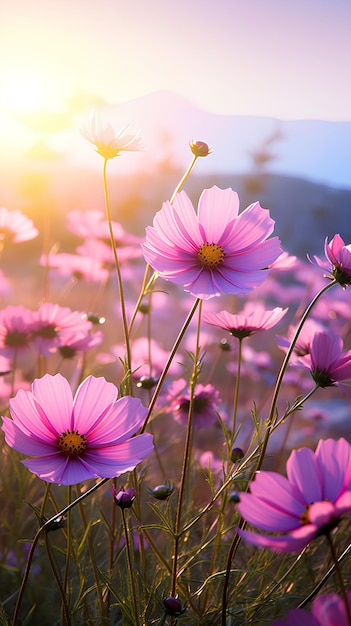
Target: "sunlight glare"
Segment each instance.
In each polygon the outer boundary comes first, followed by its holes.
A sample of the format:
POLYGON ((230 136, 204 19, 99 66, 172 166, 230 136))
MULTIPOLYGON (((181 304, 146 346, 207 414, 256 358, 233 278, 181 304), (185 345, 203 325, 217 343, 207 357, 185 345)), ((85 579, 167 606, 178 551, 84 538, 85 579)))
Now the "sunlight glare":
POLYGON ((60 103, 55 89, 55 85, 49 82, 43 77, 25 72, 16 71, 3 79, 0 91, 0 98, 2 106, 6 109, 11 111, 25 113, 33 113, 45 110, 58 110, 60 103))

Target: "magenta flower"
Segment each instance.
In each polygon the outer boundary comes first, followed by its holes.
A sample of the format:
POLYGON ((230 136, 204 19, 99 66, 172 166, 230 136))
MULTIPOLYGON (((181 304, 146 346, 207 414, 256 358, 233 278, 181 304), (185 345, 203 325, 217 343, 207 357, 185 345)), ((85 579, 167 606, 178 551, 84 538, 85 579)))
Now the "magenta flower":
POLYGON ((320 623, 313 615, 302 609, 294 609, 289 611, 284 619, 278 619, 273 621, 272 626, 321 626, 320 623))
POLYGON ((340 234, 336 234, 328 244, 328 239, 325 240, 324 250, 326 261, 321 260, 319 257, 314 256, 314 258, 319 267, 329 270, 333 278, 339 282, 341 286, 345 287, 346 285, 351 284, 351 244, 346 245, 340 234))
MULTIPOLYGON (((152 377, 157 381, 167 361, 168 352, 162 348, 156 340, 152 339, 150 340, 146 337, 139 337, 133 341, 132 348, 132 373, 134 378, 138 380, 144 377, 152 377)), ((125 345, 117 345, 111 347, 111 354, 120 361, 125 353, 125 345)), ((169 373, 176 375, 180 369, 179 363, 173 362, 170 367, 169 373)))
POLYGON ((48 355, 52 352, 56 351, 59 346, 64 345, 66 340, 72 340, 72 335, 76 334, 78 340, 83 335, 88 334, 92 327, 92 323, 88 321, 85 314, 81 312, 72 310, 68 307, 62 307, 57 304, 47 302, 41 305, 38 310, 34 313, 34 323, 32 329, 32 335, 33 341, 37 349, 41 354, 48 355))
MULTIPOLYGON (((107 219, 103 211, 95 210, 80 211, 79 209, 74 209, 67 214, 67 226, 68 230, 83 239, 99 239, 110 243, 110 233, 107 219)), ((142 241, 139 237, 127 233, 119 222, 112 221, 112 229, 117 245, 129 245, 138 244, 142 241)))
MULTIPOLYGON (((219 391, 210 384, 204 385, 197 383, 193 400, 193 423, 196 428, 205 428, 210 426, 215 423, 218 423, 218 412, 221 401, 219 391)), ((190 392, 187 384, 184 379, 178 379, 171 386, 167 397, 168 399, 167 412, 171 412, 175 420, 184 425, 188 423, 188 415, 190 403, 190 392)))
POLYGON ((265 310, 261 305, 256 305, 253 310, 246 312, 245 310, 238 314, 232 314, 226 311, 222 311, 218 313, 203 313, 203 320, 208 323, 228 331, 235 337, 242 339, 260 331, 268 330, 278 323, 286 313, 288 309, 284 309, 277 307, 272 310, 265 310))
MULTIPOLYGON (((111 246, 111 244, 104 240, 94 239, 86 239, 82 245, 78 246, 76 250, 79 254, 103 265, 104 267, 109 268, 115 267, 114 255, 111 246)), ((140 238, 137 245, 122 245, 120 241, 116 241, 119 261, 122 263, 129 260, 141 257, 142 253, 140 246, 141 240, 140 238)))
MULTIPOLYGON (((315 599, 312 604, 311 614, 302 609, 289 610, 285 619, 280 619, 274 620, 272 626, 349 626, 344 600, 337 593, 322 594, 315 599)), ((348 603, 351 609, 351 592, 347 593, 348 603)))
POLYGON ((32 311, 21 305, 15 306, 9 305, 0 311, 0 354, 6 356, 12 360, 17 360, 18 356, 28 357, 31 346, 32 335, 34 320, 34 315, 32 311))
POLYGON ((340 284, 344 286, 351 283, 351 244, 345 246, 345 243, 339 234, 336 234, 329 244, 326 238, 324 249, 326 257, 332 266, 332 275, 340 284))
MULTIPOLYGON (((305 322, 295 344, 293 355, 294 362, 296 362, 297 357, 304 357, 310 353, 310 346, 313 338, 316 332, 319 332, 324 330, 323 326, 312 318, 308 318, 305 322)), ((289 327, 287 337, 277 337, 279 347, 286 352, 291 344, 291 341, 295 333, 296 329, 295 327, 289 327)))
POLYGON ((85 352, 90 349, 97 347, 101 345, 103 341, 103 334, 100 330, 96 332, 91 334, 82 334, 80 335, 74 334, 70 337, 65 337, 63 344, 58 347, 58 351, 63 358, 69 359, 73 358, 78 354, 85 352))
POLYGON ((136 497, 135 489, 131 488, 126 489, 122 486, 117 493, 117 491, 114 485, 112 485, 112 495, 116 505, 123 509, 131 507, 136 497))
POLYGON ((0 241, 8 240, 14 243, 18 243, 30 240, 37 237, 39 233, 38 229, 34 225, 32 220, 25 215, 20 210, 11 211, 6 208, 2 207, 0 209, 0 241))
POLYGON ((305 447, 292 452, 286 464, 287 478, 275 472, 267 471, 259 471, 250 485, 250 493, 240 493, 239 514, 248 522, 261 530, 281 534, 279 535, 266 535, 247 530, 237 530, 243 538, 257 546, 280 552, 299 552, 319 535, 327 534, 338 525, 343 515, 351 511, 351 446, 343 437, 338 440, 328 439, 319 441, 315 452, 305 447))
POLYGON ((10 400, 10 410, 12 418, 4 417, 2 427, 7 445, 24 454, 34 458, 21 461, 28 469, 45 481, 67 485, 78 483, 91 478, 106 477, 116 477, 135 468, 153 449, 152 437, 148 434, 133 436, 143 424, 147 411, 138 399, 126 396, 117 400, 118 391, 114 385, 103 378, 88 377, 80 385, 74 397, 68 381, 59 374, 52 376, 46 374, 43 378, 35 379, 31 391, 19 390, 15 397, 10 400))
POLYGON ((104 268, 100 260, 87 256, 69 253, 50 253, 48 256, 43 254, 40 259, 40 264, 55 269, 57 274, 64 276, 68 276, 70 275, 77 280, 90 282, 91 281, 95 281, 103 283, 107 281, 109 274, 108 270, 104 268))
POLYGON ((310 353, 300 360, 303 366, 309 369, 314 380, 319 386, 323 388, 336 385, 341 386, 346 393, 347 391, 347 385, 342 382, 351 378, 351 350, 343 352, 343 342, 340 336, 328 332, 322 331, 314 333, 310 346, 310 353))
POLYGON ((258 202, 251 205, 239 215, 239 196, 230 188, 223 190, 215 186, 203 191, 200 197, 197 216, 188 195, 183 191, 177 194, 173 203, 166 202, 154 218, 153 226, 146 227, 146 239, 142 246, 145 259, 164 279, 183 286, 185 290, 198 297, 205 298, 222 294, 233 294, 246 293, 262 283, 270 271, 268 267, 282 254, 278 237, 267 239, 273 233, 274 221, 270 218, 268 210, 262 208, 258 202))

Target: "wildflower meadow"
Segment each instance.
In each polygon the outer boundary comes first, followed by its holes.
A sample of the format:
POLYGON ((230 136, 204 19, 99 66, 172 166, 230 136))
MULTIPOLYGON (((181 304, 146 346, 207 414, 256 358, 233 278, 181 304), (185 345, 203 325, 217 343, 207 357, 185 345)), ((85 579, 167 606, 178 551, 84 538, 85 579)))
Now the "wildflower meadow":
POLYGON ((211 185, 195 199, 187 193, 188 180, 213 149, 202 140, 189 143, 189 167, 158 208, 143 237, 125 227, 111 203, 110 171, 143 147, 141 136, 124 129, 117 132, 95 112, 80 131, 87 150, 96 149, 97 168, 101 166, 100 205, 94 209, 79 206, 61 216, 66 231, 75 242, 75 250, 65 248, 65 239, 49 246, 53 238, 48 221, 41 251, 35 258, 24 251, 40 234, 38 225, 23 212, 7 206, 0 209, 1 266, 0 271, 0 392, 2 409, 0 493, 1 625, 123 626, 200 625, 351 626, 350 514, 351 510, 351 430, 344 427, 349 418, 351 387, 350 317, 351 246, 340 233, 327 233, 319 245, 322 254, 301 258, 290 255, 275 232, 275 222, 258 197, 244 208, 235 189, 211 185))

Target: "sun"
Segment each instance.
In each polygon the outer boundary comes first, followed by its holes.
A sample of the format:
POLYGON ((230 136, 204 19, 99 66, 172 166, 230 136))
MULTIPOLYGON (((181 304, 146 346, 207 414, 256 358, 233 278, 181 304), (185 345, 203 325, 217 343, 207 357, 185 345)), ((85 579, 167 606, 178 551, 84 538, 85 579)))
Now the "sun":
POLYGON ((3 78, 0 89, 0 100, 2 107, 6 110, 21 113, 34 113, 46 110, 58 110, 59 100, 57 92, 54 84, 43 76, 35 73, 16 71, 3 78))

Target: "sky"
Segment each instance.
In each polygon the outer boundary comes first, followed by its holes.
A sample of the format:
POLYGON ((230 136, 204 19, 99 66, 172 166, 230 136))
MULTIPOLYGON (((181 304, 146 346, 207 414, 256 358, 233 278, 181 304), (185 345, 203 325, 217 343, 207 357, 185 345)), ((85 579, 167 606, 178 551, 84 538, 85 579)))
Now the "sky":
POLYGON ((300 119, 351 120, 351 91, 349 69, 351 54, 351 0, 59 0, 0 0, 0 105, 3 109, 20 111, 59 110, 66 108, 68 100, 77 106, 94 99, 118 103, 160 90, 174 91, 198 106, 212 113, 270 116, 282 119, 300 119))

